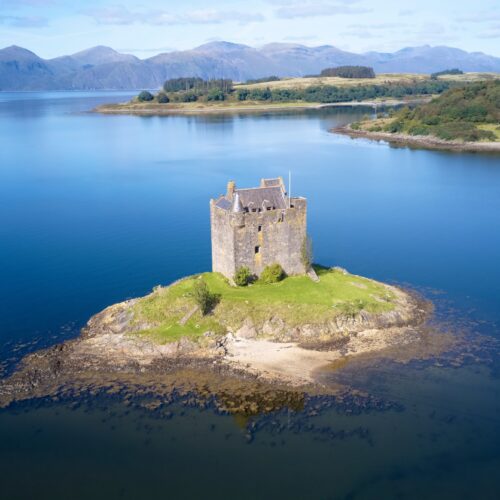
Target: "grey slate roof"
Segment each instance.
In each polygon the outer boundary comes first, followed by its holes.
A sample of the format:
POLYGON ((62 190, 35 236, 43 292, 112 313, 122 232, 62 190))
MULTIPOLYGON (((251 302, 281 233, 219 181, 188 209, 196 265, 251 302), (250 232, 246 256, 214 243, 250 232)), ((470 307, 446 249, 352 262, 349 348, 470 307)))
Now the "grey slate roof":
POLYGON ((232 205, 231 202, 224 197, 222 197, 216 202, 216 206, 225 210, 230 210, 232 205))
POLYGON ((287 209, 287 199, 280 179, 263 179, 261 182, 262 187, 240 189, 236 188, 233 195, 238 201, 238 210, 233 210, 233 200, 228 199, 228 195, 220 197, 215 203, 216 206, 225 210, 242 211, 261 211, 269 209, 287 209))
POLYGON ((247 189, 238 189, 235 191, 239 194, 240 200, 244 208, 250 211, 253 209, 266 209, 269 207, 276 209, 282 209, 286 208, 286 200, 282 189, 278 186, 274 187, 251 188, 247 189))

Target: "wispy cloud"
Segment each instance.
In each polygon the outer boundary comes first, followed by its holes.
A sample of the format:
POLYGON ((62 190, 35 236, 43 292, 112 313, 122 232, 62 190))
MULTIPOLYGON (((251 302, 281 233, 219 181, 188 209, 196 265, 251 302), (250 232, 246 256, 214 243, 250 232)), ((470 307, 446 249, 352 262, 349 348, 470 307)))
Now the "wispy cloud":
POLYGON ((57 0, 1 0, 0 4, 0 8, 6 7, 10 9, 14 8, 27 7, 44 7, 55 4, 57 0))
POLYGON ((379 33, 374 33, 370 31, 361 29, 352 29, 350 30, 344 31, 339 34, 342 36, 349 36, 359 38, 367 39, 382 38, 382 35, 379 33))
POLYGON ((385 22, 381 23, 376 23, 356 24, 352 24, 347 27, 353 29, 381 30, 385 30, 405 28, 405 27, 409 26, 408 24, 399 22, 400 23, 385 22))
POLYGON ((12 27, 23 28, 39 28, 44 27, 48 25, 48 19, 44 17, 38 16, 6 16, 0 15, 0 25, 4 25, 12 27))
POLYGON ((464 16, 458 17, 454 20, 458 22, 473 23, 485 23, 497 20, 500 20, 500 13, 494 12, 482 12, 476 13, 464 16))
POLYGON ((306 35, 302 36, 287 36, 282 39, 286 41, 297 42, 303 42, 308 41, 317 40, 317 36, 313 35, 307 36, 309 35, 306 35))
POLYGON ((500 23, 494 23, 489 26, 487 31, 478 34, 478 38, 485 39, 493 39, 500 38, 500 23))
POLYGON ((264 21, 264 17, 261 14, 249 12, 229 11, 224 11, 213 9, 204 9, 194 10, 179 14, 169 12, 161 10, 137 11, 131 11, 121 5, 102 8, 88 9, 81 12, 91 17, 99 24, 112 25, 116 25, 145 24, 154 26, 169 25, 196 24, 219 24, 227 22, 236 22, 243 25, 251 23, 264 21))
POLYGON ((361 7, 354 7, 348 4, 343 4, 328 2, 306 2, 297 3, 293 2, 282 6, 278 8, 274 11, 276 17, 286 19, 326 16, 343 15, 348 15, 366 13, 372 10, 361 7))

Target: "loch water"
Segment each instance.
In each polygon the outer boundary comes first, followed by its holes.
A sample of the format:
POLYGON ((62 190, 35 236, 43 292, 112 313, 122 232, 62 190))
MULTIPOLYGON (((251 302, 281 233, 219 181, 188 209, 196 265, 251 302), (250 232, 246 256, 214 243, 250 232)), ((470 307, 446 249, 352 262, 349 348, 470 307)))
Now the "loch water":
POLYGON ((92 314, 115 302, 147 293, 155 286, 210 268, 209 198, 222 193, 229 178, 241 186, 253 186, 263 177, 292 174, 292 194, 308 197, 308 223, 317 263, 341 266, 354 273, 411 287, 435 302, 438 317, 477 338, 486 339, 478 359, 459 364, 411 363, 404 365, 385 363, 345 372, 352 385, 382 401, 371 408, 324 406, 312 397, 301 410, 288 409, 254 418, 253 423, 174 400, 166 415, 124 405, 119 399, 95 398, 82 403, 31 401, 0 411, 0 498, 4 499, 273 498, 302 499, 500 499, 500 229, 500 156, 401 149, 366 140, 355 140, 328 132, 331 128, 373 112, 369 108, 351 107, 254 115, 141 117, 100 115, 88 112, 100 103, 128 100, 127 92, 60 92, 56 93, 0 93, 0 375, 7 376, 25 353, 74 337, 92 314))

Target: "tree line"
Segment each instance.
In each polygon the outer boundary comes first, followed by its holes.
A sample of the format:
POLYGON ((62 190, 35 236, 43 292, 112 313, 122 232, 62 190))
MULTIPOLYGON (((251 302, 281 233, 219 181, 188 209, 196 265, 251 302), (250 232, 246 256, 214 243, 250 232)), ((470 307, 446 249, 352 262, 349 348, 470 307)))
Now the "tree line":
POLYGON ((406 96, 428 94, 439 94, 451 87, 449 82, 435 81, 422 81, 406 84, 399 84, 393 83, 377 85, 344 86, 322 85, 316 85, 303 88, 257 88, 253 89, 243 88, 236 91, 238 101, 268 101, 275 102, 298 101, 328 103, 358 101, 380 97, 402 98, 406 96))
POLYGON ((375 78, 375 73, 373 68, 365 66, 338 66, 340 67, 327 68, 322 70, 320 74, 321 77, 330 77, 353 78, 375 78))
POLYGON ((284 102, 297 101, 327 103, 358 101, 383 97, 400 98, 415 95, 439 94, 448 89, 453 84, 447 81, 433 80, 416 81, 408 83, 393 83, 350 86, 328 85, 313 85, 302 88, 295 87, 285 88, 278 88, 264 87, 250 88, 244 87, 235 89, 231 80, 220 79, 212 80, 204 80, 200 78, 176 78, 165 82, 161 91, 154 95, 147 91, 142 91, 136 99, 140 102, 151 102, 166 103, 170 102, 221 101, 229 100, 242 101, 257 101, 284 102))

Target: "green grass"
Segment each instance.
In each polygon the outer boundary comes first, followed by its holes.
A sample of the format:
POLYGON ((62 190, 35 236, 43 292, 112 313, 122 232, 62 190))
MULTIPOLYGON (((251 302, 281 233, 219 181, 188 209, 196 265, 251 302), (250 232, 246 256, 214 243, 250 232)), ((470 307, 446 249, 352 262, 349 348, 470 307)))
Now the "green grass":
POLYGON ((481 124, 476 126, 481 130, 489 131, 493 133, 496 137, 496 141, 500 141, 500 124, 496 123, 497 124, 481 124))
POLYGON ((240 328, 246 318, 251 318, 255 325, 260 326, 267 320, 279 318, 292 328, 305 323, 319 324, 334 318, 339 315, 354 315, 362 310, 374 313, 379 313, 392 310, 394 306, 394 295, 380 283, 336 270, 317 267, 316 270, 321 280, 317 283, 305 276, 289 277, 279 283, 271 284, 256 283, 247 287, 231 287, 223 276, 217 273, 205 273, 201 276, 206 282, 211 292, 220 294, 220 301, 211 314, 202 317, 198 311, 182 326, 178 323, 195 305, 192 295, 193 284, 198 277, 190 277, 167 288, 158 288, 151 294, 139 300, 134 306, 135 320, 147 323, 153 327, 139 333, 162 343, 178 340, 182 337, 197 339, 209 330, 219 335, 240 328))

